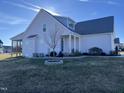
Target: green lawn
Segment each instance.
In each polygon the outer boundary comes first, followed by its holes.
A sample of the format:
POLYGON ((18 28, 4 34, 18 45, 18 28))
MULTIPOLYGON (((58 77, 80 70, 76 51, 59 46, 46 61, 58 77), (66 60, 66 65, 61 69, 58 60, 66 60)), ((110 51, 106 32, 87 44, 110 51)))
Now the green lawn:
POLYGON ((11 57, 11 54, 0 54, 0 60, 3 60, 11 57))
POLYGON ((82 57, 84 58, 72 59, 65 59, 63 65, 59 65, 47 66, 43 64, 44 60, 40 59, 32 59, 20 58, 14 59, 10 61, 9 60, 0 62, 0 93, 124 93, 124 58, 120 58, 102 57, 82 57))
POLYGON ((10 53, 6 54, 0 54, 0 62, 2 60, 6 60, 11 58, 16 57, 16 54, 13 54, 12 57, 10 53))

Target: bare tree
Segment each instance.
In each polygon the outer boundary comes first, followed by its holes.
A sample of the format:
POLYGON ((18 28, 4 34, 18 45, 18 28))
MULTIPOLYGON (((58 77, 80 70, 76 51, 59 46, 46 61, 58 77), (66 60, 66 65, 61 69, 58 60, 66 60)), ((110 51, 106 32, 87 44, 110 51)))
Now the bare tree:
POLYGON ((47 32, 48 31, 45 32, 44 39, 45 43, 47 44, 50 49, 52 49, 52 51, 55 51, 55 47, 56 48, 58 43, 60 40, 62 36, 61 36, 63 32, 61 31, 61 27, 60 29, 56 23, 55 26, 55 30, 53 32, 52 30, 47 32))

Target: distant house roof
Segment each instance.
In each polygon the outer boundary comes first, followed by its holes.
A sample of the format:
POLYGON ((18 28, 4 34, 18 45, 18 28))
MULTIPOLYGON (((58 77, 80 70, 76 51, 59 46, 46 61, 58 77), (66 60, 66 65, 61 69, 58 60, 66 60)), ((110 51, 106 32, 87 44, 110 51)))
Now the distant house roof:
POLYGON ((18 40, 22 40, 24 36, 25 32, 23 32, 11 38, 11 40, 15 41, 18 40))
POLYGON ((3 44, 2 40, 0 40, 0 44, 3 44))
POLYGON ((11 46, 3 46, 4 49, 11 49, 11 46))
POLYGON ((110 17, 106 17, 98 19, 91 20, 82 22, 78 22, 75 27, 76 32, 82 35, 94 34, 103 33, 109 33, 114 32, 114 17, 112 16, 108 16, 110 17))
POLYGON ((120 43, 120 39, 119 38, 115 38, 114 41, 115 44, 119 44, 120 43))

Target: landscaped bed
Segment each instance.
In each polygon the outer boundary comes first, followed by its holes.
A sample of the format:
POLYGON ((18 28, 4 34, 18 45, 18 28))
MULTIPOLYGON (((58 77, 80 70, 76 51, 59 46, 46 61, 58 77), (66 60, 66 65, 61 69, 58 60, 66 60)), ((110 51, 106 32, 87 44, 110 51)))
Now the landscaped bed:
POLYGON ((112 57, 82 57, 73 59, 70 58, 64 59, 64 64, 58 65, 44 65, 44 60, 42 59, 35 59, 19 58, 18 60, 4 61, 0 62, 0 93, 124 93, 124 58, 112 57))

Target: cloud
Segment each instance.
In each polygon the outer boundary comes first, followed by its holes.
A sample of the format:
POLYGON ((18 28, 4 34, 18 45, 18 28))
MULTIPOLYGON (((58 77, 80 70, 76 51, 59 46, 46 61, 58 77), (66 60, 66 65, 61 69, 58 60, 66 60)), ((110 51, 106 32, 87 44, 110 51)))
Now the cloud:
POLYGON ((1 17, 0 23, 8 24, 12 25, 23 24, 27 23, 27 20, 23 18, 13 16, 9 16, 6 14, 0 13, 0 19, 1 17))
POLYGON ((89 0, 79 0, 82 2, 89 2, 89 0))
POLYGON ((48 8, 44 8, 44 9, 53 15, 60 15, 57 11, 56 13, 56 9, 53 7, 46 7, 48 8))
POLYGON ((28 2, 24 2, 26 5, 30 5, 29 6, 34 8, 38 10, 43 9, 54 15, 61 15, 56 11, 57 10, 53 7, 48 6, 44 8, 45 7, 41 7, 37 5, 35 5, 33 4, 28 2))
POLYGON ((14 6, 15 6, 26 9, 36 12, 39 12, 41 10, 39 9, 44 9, 54 15, 59 15, 61 14, 57 13, 56 9, 53 7, 48 7, 44 8, 39 6, 25 1, 22 3, 17 3, 8 1, 4 1, 4 3, 10 4, 14 6))
POLYGON ((92 3, 101 4, 112 5, 116 6, 120 4, 119 3, 111 0, 105 0, 101 1, 103 0, 99 1, 93 0, 95 1, 91 0, 78 0, 81 2, 85 2, 92 3))
POLYGON ((120 3, 112 1, 107 1, 107 4, 114 5, 118 5, 120 3))
POLYGON ((4 3, 5 3, 15 6, 26 9, 31 10, 35 12, 39 12, 40 9, 36 8, 23 4, 21 4, 13 2, 8 1, 4 1, 4 3))
POLYGON ((48 6, 44 8, 45 7, 41 7, 37 5, 35 5, 33 4, 28 2, 24 2, 25 4, 30 6, 34 8, 39 10, 42 9, 43 9, 54 15, 60 15, 56 10, 54 7, 50 6, 48 6))

